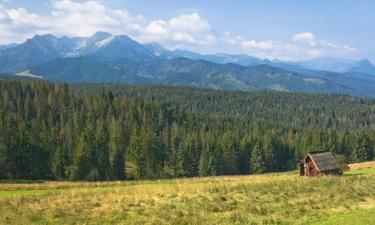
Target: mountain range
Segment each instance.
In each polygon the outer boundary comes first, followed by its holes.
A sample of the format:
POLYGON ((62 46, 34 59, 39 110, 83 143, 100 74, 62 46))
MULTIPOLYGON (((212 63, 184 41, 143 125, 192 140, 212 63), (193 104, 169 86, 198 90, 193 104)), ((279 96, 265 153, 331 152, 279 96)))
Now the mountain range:
POLYGON ((125 35, 114 35, 103 32, 98 32, 90 37, 57 37, 49 34, 45 35, 37 35, 21 44, 14 44, 6 46, 0 46, 0 73, 12 74, 55 81, 76 82, 104 82, 141 83, 158 83, 170 85, 181 85, 228 90, 242 90, 247 91, 265 89, 283 91, 338 93, 375 97, 375 67, 366 58, 359 61, 331 58, 321 58, 304 61, 285 61, 262 59, 246 55, 216 54, 205 54, 184 50, 170 50, 157 43, 141 44, 125 35))

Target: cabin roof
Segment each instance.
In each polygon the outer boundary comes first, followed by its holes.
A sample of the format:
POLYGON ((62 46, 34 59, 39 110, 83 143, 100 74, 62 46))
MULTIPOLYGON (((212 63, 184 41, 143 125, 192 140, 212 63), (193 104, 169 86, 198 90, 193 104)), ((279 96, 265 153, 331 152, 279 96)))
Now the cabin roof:
POLYGON ((319 152, 317 153, 309 153, 308 155, 318 168, 319 171, 326 171, 338 169, 338 166, 336 161, 332 153, 330 152, 319 152))

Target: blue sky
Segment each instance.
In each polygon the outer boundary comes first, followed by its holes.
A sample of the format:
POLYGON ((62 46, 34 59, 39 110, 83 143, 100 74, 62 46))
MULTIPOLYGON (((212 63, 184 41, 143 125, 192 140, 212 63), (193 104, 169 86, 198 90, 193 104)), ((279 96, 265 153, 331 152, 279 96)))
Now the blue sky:
POLYGON ((88 36, 98 30, 106 31, 117 34, 126 34, 141 42, 159 42, 169 48, 181 48, 208 53, 220 52, 248 54, 263 58, 277 58, 287 60, 299 60, 317 57, 340 57, 354 59, 366 57, 375 63, 375 1, 369 0, 354 1, 344 0, 316 0, 312 1, 290 0, 281 1, 271 0, 239 0, 235 1, 213 0, 154 0, 150 1, 132 0, 108 0, 104 1, 60 0, 0 0, 0 43, 21 42, 35 34, 52 33, 59 36, 63 35, 72 36, 88 36))

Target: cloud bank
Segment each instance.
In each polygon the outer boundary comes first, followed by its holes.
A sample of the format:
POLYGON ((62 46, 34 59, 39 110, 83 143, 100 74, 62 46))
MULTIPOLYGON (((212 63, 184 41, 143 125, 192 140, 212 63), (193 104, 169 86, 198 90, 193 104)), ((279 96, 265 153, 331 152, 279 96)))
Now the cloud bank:
POLYGON ((125 34, 143 43, 148 42, 158 42, 171 49, 179 48, 200 51, 240 53, 247 54, 263 58, 290 60, 305 59, 317 57, 353 57, 356 53, 356 49, 346 44, 335 44, 317 38, 312 32, 303 32, 292 35, 288 43, 282 43, 275 40, 256 40, 233 35, 229 32, 216 31, 207 19, 198 13, 190 13, 178 15, 172 18, 163 18, 147 22, 142 15, 133 15, 125 9, 111 9, 104 4, 96 1, 77 2, 70 0, 57 0, 50 3, 50 14, 43 15, 31 12, 24 8, 6 8, 0 4, 0 44, 6 44, 16 42, 22 42, 36 34, 44 34, 49 33, 60 36, 89 36, 98 31, 105 31, 115 34, 125 34))

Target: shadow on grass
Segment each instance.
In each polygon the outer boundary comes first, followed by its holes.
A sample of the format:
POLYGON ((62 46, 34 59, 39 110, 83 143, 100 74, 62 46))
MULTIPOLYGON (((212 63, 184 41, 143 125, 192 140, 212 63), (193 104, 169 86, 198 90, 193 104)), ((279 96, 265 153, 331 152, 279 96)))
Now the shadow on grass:
POLYGON ((358 173, 354 174, 344 174, 341 176, 346 177, 354 177, 359 176, 364 174, 366 173, 358 173))
POLYGON ((0 180, 0 184, 22 184, 39 183, 44 183, 48 181, 44 180, 30 180, 14 179, 8 179, 4 180, 0 180))

